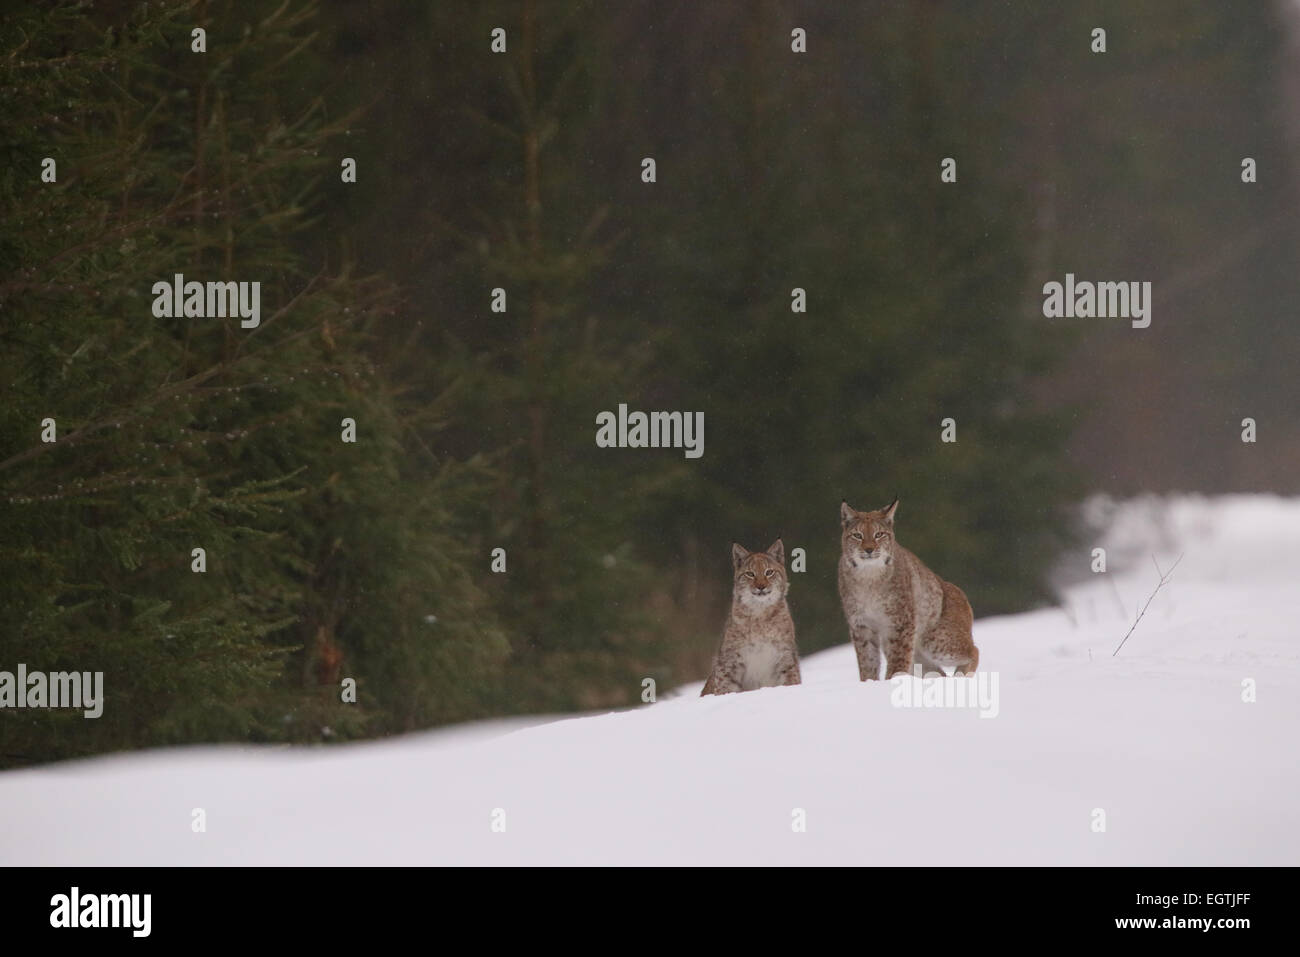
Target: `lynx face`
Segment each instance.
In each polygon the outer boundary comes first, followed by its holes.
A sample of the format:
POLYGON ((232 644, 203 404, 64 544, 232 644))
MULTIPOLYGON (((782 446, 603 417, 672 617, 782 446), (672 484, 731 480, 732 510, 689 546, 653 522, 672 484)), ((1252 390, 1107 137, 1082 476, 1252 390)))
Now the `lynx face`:
POLYGON ((892 563, 894 516, 898 503, 897 499, 886 508, 874 511, 858 512, 843 502, 841 506, 842 544, 842 554, 853 567, 874 566, 884 566, 892 563))
POLYGON ((743 606, 764 607, 781 602, 787 593, 788 582, 784 566, 784 553, 782 540, 778 539, 766 552, 750 552, 738 544, 732 545, 733 571, 733 597, 743 606))

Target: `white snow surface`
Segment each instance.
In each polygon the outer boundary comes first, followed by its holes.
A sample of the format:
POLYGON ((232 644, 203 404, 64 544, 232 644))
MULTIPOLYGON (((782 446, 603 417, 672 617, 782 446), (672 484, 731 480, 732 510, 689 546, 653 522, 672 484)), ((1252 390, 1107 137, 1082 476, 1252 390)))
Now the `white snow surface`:
MULTIPOLYGON (((137 753, 0 773, 0 865, 503 865, 773 865, 1294 865, 1300 862, 1300 767, 1295 744, 1300 725, 1300 500, 1264 496, 1178 497, 1091 503, 1089 513, 1107 529, 1080 549, 1059 607, 975 621, 982 671, 997 675, 998 715, 982 718, 976 708, 896 708, 890 682, 859 683, 852 650, 846 643, 803 660, 804 685, 700 699, 698 682, 633 710, 536 724, 492 723, 361 744, 311 748, 202 747, 137 753), (1159 580, 1153 559, 1166 570, 1184 556, 1117 657, 1111 655, 1159 580), (1108 548, 1109 573, 1089 572, 1093 545, 1108 548), (191 830, 193 808, 206 811, 206 832, 191 830), (1257 701, 1242 700, 1249 679, 1257 701)), ((791 596, 797 622, 800 580, 791 596)), ((942 556, 922 556, 941 571, 942 556)))

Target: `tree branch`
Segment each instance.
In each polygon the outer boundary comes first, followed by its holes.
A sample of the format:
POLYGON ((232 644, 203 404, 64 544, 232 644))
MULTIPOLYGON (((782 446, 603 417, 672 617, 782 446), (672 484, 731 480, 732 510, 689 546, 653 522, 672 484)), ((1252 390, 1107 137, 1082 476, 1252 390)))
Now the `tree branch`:
POLYGON ((1133 624, 1112 654, 1112 657, 1116 656, 1133 632, 1157 593, 1171 578, 1174 570, 1184 557, 1181 553, 1178 558, 1167 572, 1161 572, 1153 554, 1152 559, 1160 576, 1158 584, 1138 614, 1133 624))

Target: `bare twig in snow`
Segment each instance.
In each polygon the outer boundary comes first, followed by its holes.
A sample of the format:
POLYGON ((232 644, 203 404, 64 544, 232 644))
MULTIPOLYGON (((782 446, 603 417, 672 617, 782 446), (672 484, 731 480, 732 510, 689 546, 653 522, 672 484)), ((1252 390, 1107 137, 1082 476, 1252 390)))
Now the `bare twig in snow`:
POLYGON ((1112 654, 1112 656, 1116 656, 1130 636, 1144 615, 1158 591, 1170 580, 1174 571, 1184 556, 1180 554, 1178 558, 1166 573, 1161 570, 1153 554, 1152 558, 1160 577, 1159 582, 1143 606, 1138 612, 1135 621, 1112 654))

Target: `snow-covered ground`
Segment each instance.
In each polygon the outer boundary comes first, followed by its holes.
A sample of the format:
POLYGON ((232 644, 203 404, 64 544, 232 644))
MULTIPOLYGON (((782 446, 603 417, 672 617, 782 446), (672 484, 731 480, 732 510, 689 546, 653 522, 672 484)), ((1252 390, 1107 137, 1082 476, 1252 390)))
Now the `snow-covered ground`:
POLYGON ((490 726, 325 749, 200 748, 146 753, 0 774, 0 864, 1089 864, 1292 865, 1300 863, 1300 627, 1300 501, 1257 496, 1094 504, 1109 530, 1094 543, 1108 548, 1109 575, 1091 574, 1091 544, 1082 549, 1061 608, 975 622, 986 695, 997 689, 996 710, 894 706, 900 691, 886 682, 859 683, 851 649, 845 644, 804 660, 804 685, 700 700, 698 683, 633 711, 555 721, 526 728, 490 726), (1111 655, 1158 581, 1152 552, 1164 571, 1185 555, 1118 656, 1111 655), (191 830, 194 808, 205 810, 206 832, 191 830))

